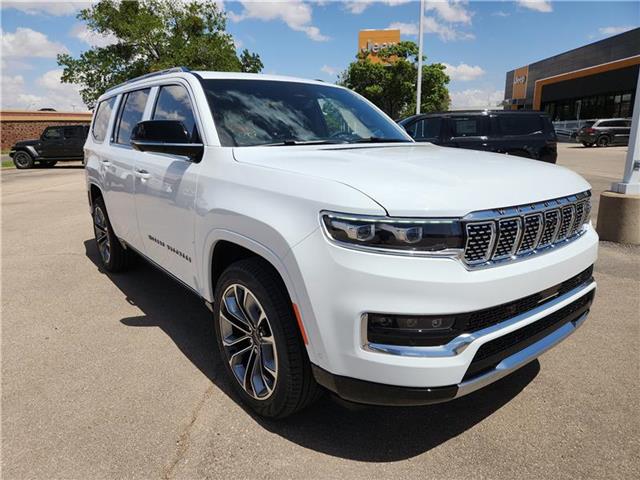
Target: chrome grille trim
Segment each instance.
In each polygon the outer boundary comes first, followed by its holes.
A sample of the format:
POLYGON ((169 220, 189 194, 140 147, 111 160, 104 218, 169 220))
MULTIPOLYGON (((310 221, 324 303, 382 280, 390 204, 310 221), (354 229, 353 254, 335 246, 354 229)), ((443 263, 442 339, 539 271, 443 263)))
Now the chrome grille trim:
POLYGON ((522 240, 517 252, 519 254, 523 254, 531 252, 538 245, 544 229, 544 215, 541 213, 537 213, 524 216, 524 228, 522 240))
POLYGON ((496 248, 492 258, 498 260, 510 257, 513 255, 519 246, 522 233, 522 220, 519 216, 506 219, 502 219, 498 221, 498 234, 496 248), (515 226, 515 232, 512 230, 515 226))
POLYGON ((466 236, 464 253, 462 259, 468 268, 487 267, 515 260, 521 257, 539 254, 544 251, 574 240, 583 234, 589 218, 591 191, 586 191, 577 194, 527 205, 473 212, 462 219, 466 236))

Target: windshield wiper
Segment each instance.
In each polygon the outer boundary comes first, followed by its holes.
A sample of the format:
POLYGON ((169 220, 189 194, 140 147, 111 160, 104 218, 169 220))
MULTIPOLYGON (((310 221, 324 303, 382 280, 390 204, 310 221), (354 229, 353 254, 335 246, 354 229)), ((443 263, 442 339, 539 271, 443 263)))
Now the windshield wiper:
POLYGON ((363 138, 349 142, 350 143, 407 143, 407 142, 411 143, 411 141, 406 139, 396 138, 387 138, 372 136, 373 137, 363 138))
POLYGON ((254 145, 257 146, 282 146, 305 145, 313 145, 336 144, 343 144, 348 142, 341 140, 310 140, 306 141, 289 139, 278 142, 254 145))

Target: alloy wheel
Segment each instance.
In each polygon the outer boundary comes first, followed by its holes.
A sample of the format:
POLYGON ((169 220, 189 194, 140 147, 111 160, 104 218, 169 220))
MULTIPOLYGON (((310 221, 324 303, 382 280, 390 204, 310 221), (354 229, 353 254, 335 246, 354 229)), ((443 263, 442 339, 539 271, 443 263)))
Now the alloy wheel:
POLYGON ((94 213, 94 228, 95 236, 100 254, 104 263, 108 264, 111 257, 111 247, 108 232, 108 226, 105 214, 99 206, 96 206, 94 213))
POLYGON ((246 287, 240 284, 232 284, 223 293, 220 306, 219 323, 222 344, 230 367, 236 379, 245 392, 253 398, 259 400, 265 400, 271 396, 276 386, 278 373, 278 359, 276 346, 272 328, 265 311, 253 293, 246 287))
POLYGON ((31 161, 31 157, 27 153, 23 152, 17 152, 14 157, 14 161, 18 167, 22 168, 26 168, 30 166, 31 161))

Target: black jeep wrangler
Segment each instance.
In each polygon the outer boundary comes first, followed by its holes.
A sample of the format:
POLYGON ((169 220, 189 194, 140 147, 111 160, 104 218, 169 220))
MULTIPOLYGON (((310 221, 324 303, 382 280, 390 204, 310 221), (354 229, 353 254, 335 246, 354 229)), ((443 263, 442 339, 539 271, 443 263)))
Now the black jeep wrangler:
POLYGON ((71 125, 69 126, 53 126, 45 128, 40 138, 36 140, 26 140, 18 142, 11 148, 10 155, 17 169, 33 168, 35 162, 39 162, 46 167, 51 167, 61 160, 84 160, 83 148, 89 129, 89 125, 71 125))

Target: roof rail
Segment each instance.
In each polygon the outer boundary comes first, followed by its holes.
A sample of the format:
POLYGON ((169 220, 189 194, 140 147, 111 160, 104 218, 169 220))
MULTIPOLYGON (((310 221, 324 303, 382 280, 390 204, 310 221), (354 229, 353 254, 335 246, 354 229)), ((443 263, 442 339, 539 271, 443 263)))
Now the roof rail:
POLYGON ((130 83, 149 78, 160 75, 169 73, 182 72, 190 72, 190 68, 179 66, 181 67, 174 67, 146 74, 133 78, 121 83, 107 89, 105 93, 130 83))

